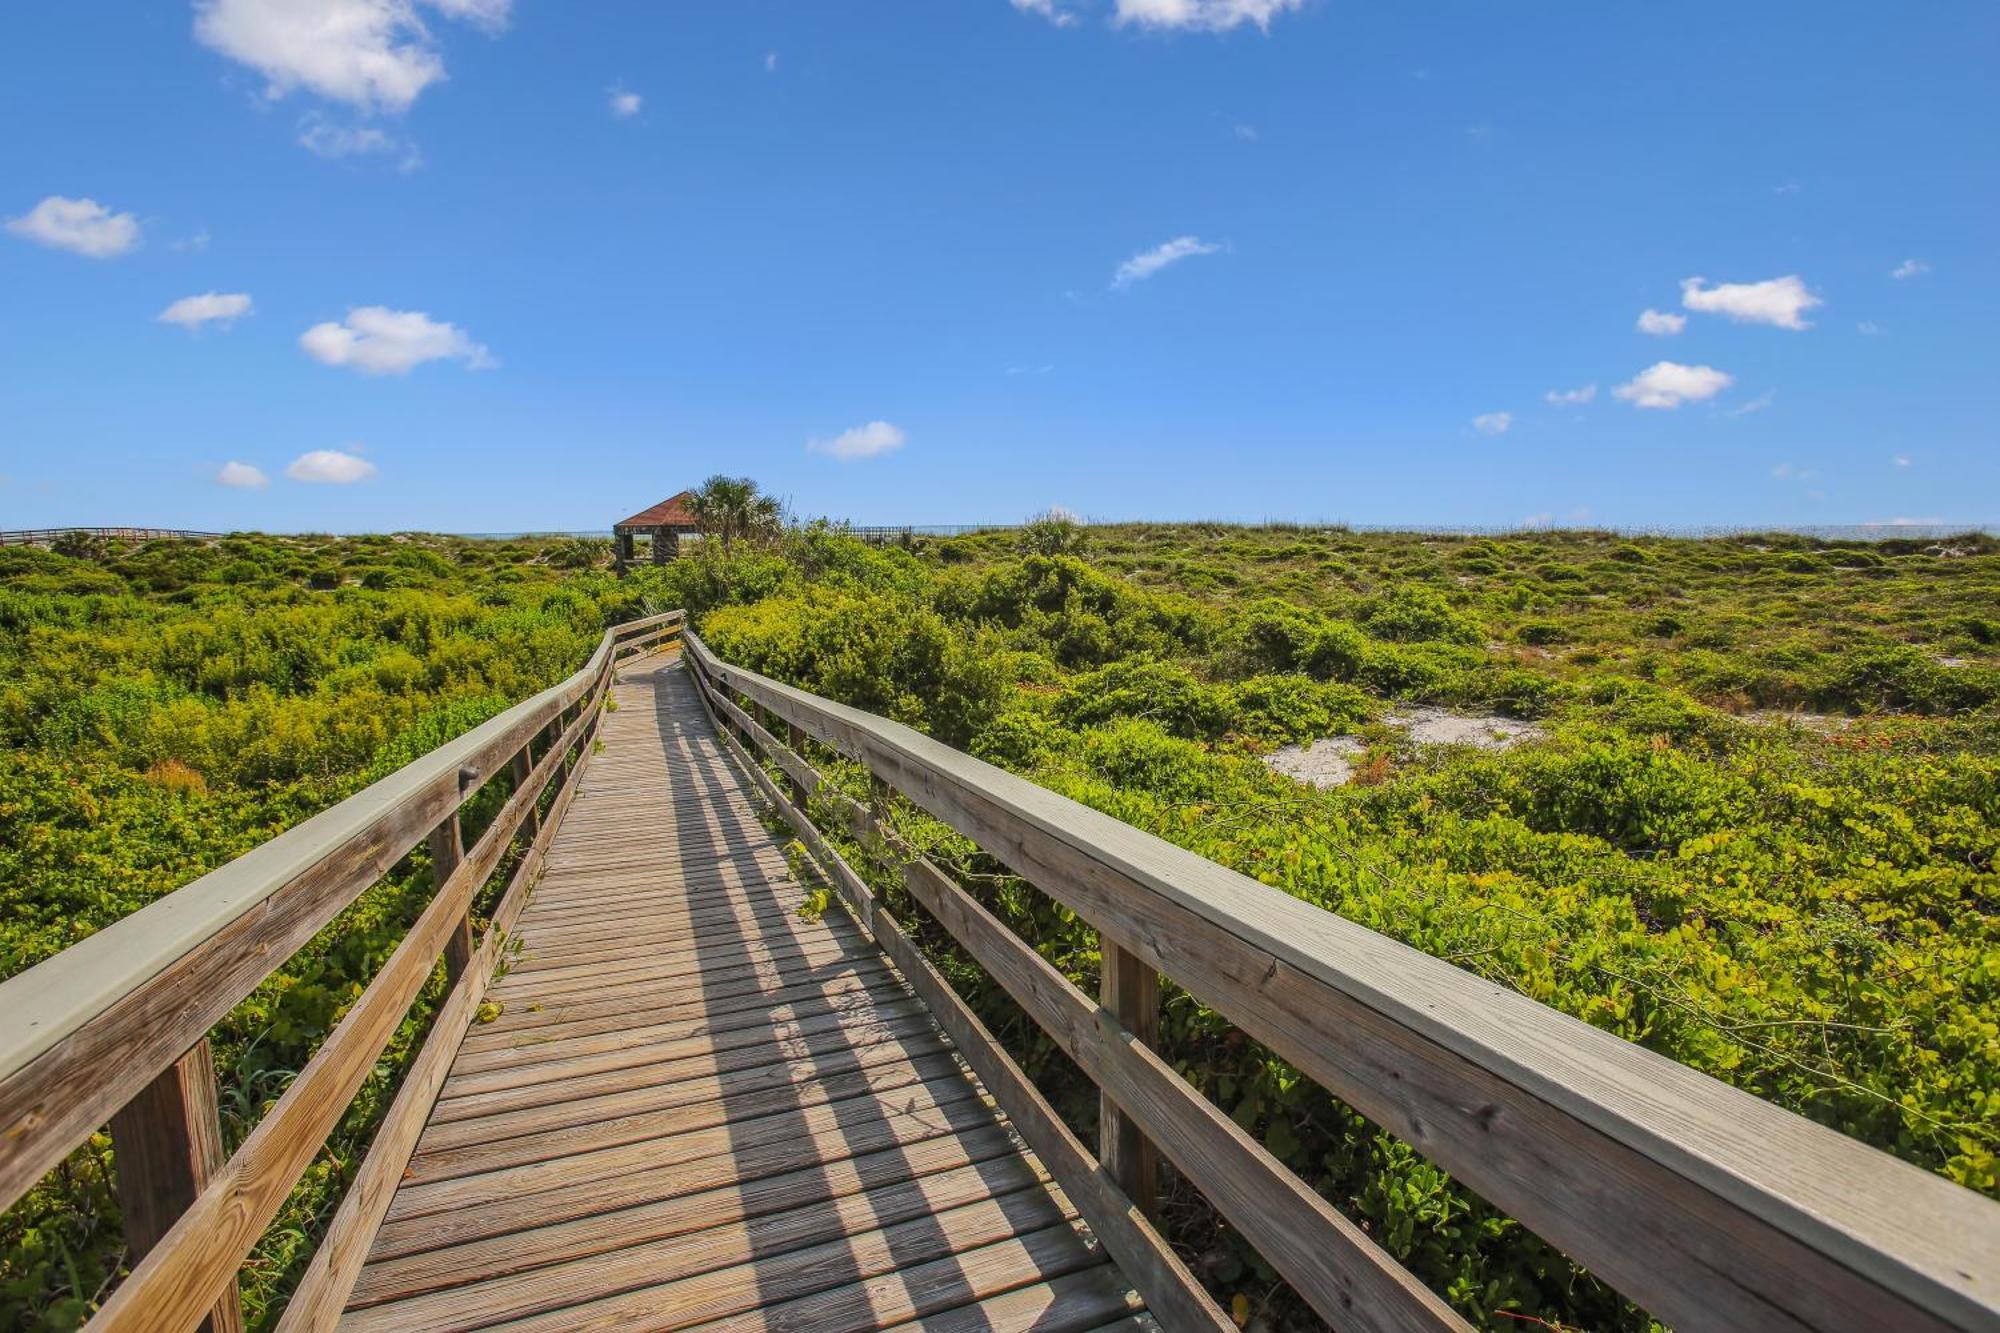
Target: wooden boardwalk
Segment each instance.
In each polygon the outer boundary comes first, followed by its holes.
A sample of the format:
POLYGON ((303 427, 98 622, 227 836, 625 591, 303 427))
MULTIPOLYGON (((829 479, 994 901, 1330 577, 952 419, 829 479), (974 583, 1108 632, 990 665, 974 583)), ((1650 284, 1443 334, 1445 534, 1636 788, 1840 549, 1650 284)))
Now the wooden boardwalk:
POLYGON ((838 910, 808 921, 796 912, 805 895, 676 657, 655 657, 620 672, 596 753, 551 845, 544 874, 515 930, 519 945, 488 994, 501 1013, 466 1034, 339 1323, 351 1329, 808 1328, 818 1333, 909 1324, 962 1330, 1150 1328, 1137 1295, 884 957, 838 910))

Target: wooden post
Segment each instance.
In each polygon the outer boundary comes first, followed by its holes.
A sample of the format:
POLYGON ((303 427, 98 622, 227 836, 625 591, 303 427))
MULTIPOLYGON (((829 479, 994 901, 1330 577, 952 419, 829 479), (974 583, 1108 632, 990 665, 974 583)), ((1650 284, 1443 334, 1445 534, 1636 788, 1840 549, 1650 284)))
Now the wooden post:
MULTIPOLYGON (((1158 1155, 1154 1144, 1106 1093, 1100 1092, 1100 1160, 1128 1197, 1148 1218, 1158 1219, 1158 1155)), ((1158 974, 1133 954, 1106 937, 1101 937, 1101 969, 1100 1004, 1147 1047, 1157 1047, 1159 1022, 1158 974)))
MULTIPOLYGON (((432 864, 433 892, 439 892, 464 859, 459 807, 455 807, 450 815, 433 830, 428 841, 432 864)), ((471 960, 473 951, 470 915, 468 911, 456 924, 443 949, 448 986, 454 986, 471 960)), ((460 773, 460 797, 466 784, 465 774, 460 773)))
MULTIPOLYGON (((123 1217, 129 1264, 136 1266, 188 1209, 224 1162, 213 1059, 208 1041, 204 1038, 151 1082, 111 1119, 116 1191, 123 1217)), ((200 1327, 212 1333, 241 1333, 243 1326, 236 1284, 232 1280, 200 1327)))
MULTIPOLYGON (((807 810, 808 792, 804 782, 796 777, 789 777, 788 782, 792 801, 795 807, 803 813, 807 810)), ((805 732, 798 724, 787 724, 787 736, 789 744, 794 753, 804 759, 805 732)))
MULTIPOLYGON (((533 742, 531 738, 514 757, 511 764, 511 772, 517 791, 527 782, 534 766, 533 742)), ((536 803, 530 804, 524 817, 525 825, 531 838, 540 832, 541 818, 538 795, 536 803)))

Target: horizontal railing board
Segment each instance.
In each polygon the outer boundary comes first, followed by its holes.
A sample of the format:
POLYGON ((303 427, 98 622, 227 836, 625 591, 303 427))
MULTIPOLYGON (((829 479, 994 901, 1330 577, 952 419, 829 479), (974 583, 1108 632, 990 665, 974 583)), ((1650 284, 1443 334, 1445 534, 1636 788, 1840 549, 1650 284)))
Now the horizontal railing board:
POLYGON ((961 753, 903 726, 721 662, 692 634, 687 653, 704 672, 868 768, 1214 1007, 1660 1317, 1681 1326, 1991 1327, 2000 1310, 2000 1206, 1932 1174, 961 753))
MULTIPOLYGON (((578 672, 261 845, 0 985, 0 1208, 11 1203, 224 1016, 411 849, 474 789, 506 767, 523 744, 593 689, 621 639, 610 629, 578 672)), ((670 612, 616 628, 625 632, 676 623, 681 613, 670 612)))

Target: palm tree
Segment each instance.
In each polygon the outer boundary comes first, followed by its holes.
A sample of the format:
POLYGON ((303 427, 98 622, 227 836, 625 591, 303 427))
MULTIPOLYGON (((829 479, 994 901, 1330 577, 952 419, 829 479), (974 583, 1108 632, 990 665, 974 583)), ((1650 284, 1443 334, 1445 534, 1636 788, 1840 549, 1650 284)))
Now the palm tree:
POLYGON ((781 523, 783 510, 778 498, 761 493, 755 481, 746 477, 734 478, 719 474, 709 477, 693 494, 687 506, 706 532, 719 536, 726 554, 736 537, 762 534, 777 530, 781 523))

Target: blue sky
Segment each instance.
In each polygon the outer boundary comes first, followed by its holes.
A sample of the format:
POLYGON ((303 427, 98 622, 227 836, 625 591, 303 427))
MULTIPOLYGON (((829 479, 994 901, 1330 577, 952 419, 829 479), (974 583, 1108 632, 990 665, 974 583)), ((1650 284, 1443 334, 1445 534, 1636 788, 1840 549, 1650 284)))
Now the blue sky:
POLYGON ((1989 4, 1526 4, 1257 0, 906 0, 860 4, 506 0, 36 0, 0 12, 0 527, 122 522, 222 528, 490 530, 595 528, 717 470, 753 475, 800 510, 874 522, 1011 521, 1055 504, 1091 517, 1337 519, 1358 522, 1816 523, 1999 519, 2000 10, 1989 4))

